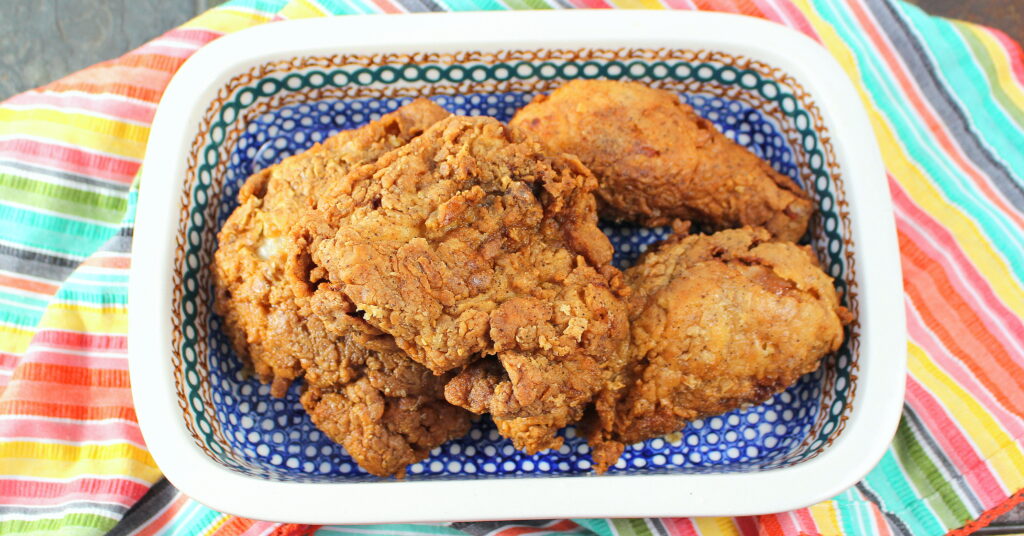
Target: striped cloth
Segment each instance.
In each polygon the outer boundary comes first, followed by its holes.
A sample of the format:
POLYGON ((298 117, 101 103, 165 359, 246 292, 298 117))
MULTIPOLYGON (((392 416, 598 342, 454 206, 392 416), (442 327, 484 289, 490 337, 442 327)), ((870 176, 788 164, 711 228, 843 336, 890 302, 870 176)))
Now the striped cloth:
POLYGON ((936 534, 977 529, 1024 499, 1024 187, 1024 64, 1019 46, 995 30, 929 16, 912 6, 894 1, 770 0, 579 0, 237 0, 210 11, 119 59, 103 63, 0 103, 0 391, 0 533, 123 534, 335 534, 665 534, 936 534), (171 75, 192 52, 223 34, 279 19, 335 14, 473 9, 530 9, 571 7, 678 8, 740 12, 791 26, 827 46, 856 84, 884 153, 901 246, 909 336, 907 399, 897 436, 881 463, 862 482, 832 499, 799 511, 744 518, 593 520, 342 527, 311 527, 260 522, 221 514, 183 496, 163 480, 140 435, 129 390, 126 351, 126 287, 134 209, 133 179, 138 171, 154 109, 171 75))

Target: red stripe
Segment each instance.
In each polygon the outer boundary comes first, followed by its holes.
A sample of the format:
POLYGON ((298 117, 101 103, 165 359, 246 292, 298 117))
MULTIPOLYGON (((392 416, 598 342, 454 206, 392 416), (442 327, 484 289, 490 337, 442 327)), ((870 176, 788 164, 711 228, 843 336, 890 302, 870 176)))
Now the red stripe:
POLYGON ((47 329, 38 332, 32 342, 44 344, 49 346, 80 350, 92 350, 112 352, 127 352, 127 337, 122 335, 107 335, 47 329))
POLYGON ((613 7, 609 3, 602 0, 573 0, 574 6, 580 8, 603 9, 613 7))
MULTIPOLYGON (((928 422, 930 430, 941 430, 940 434, 930 434, 942 448, 942 452, 956 466, 956 470, 968 481, 972 491, 986 503, 1005 495, 1006 491, 980 455, 976 447, 964 434, 954 419, 946 413, 940 401, 911 375, 907 381, 907 401, 922 418, 928 422)), ((980 453, 985 456, 993 453, 980 453)))
POLYGON ((52 351, 40 350, 37 342, 31 350, 30 357, 31 361, 40 364, 49 365, 87 367, 93 369, 103 369, 128 370, 127 356, 109 357, 103 357, 90 354, 90 350, 73 352, 65 351, 52 351))
POLYGON ((107 268, 121 269, 126 270, 130 268, 131 263, 129 254, 101 254, 90 257, 83 262, 81 266, 89 266, 107 268))
POLYGON ((93 153, 81 148, 74 148, 47 142, 23 139, 12 139, 10 140, 0 140, 0 155, 23 162, 86 176, 100 180, 106 180, 123 184, 131 184, 141 163, 137 160, 93 153))
POLYGON ((118 440, 131 442, 140 447, 144 447, 145 443, 137 424, 130 424, 123 421, 100 421, 59 422, 43 420, 37 417, 23 416, 13 419, 0 419, 0 436, 8 440, 12 437, 75 442, 98 442, 118 440))
POLYGON ((164 507, 156 517, 151 517, 146 524, 136 529, 134 536, 151 536, 162 529, 180 510, 190 499, 183 494, 179 493, 176 499, 164 507))
POLYGON ((995 39, 1001 46, 1007 56, 1011 71, 1015 78, 1018 85, 1024 88, 1024 54, 1020 44, 1015 41, 998 29, 986 27, 980 27, 985 31, 991 33, 995 39))
POLYGON ((996 294, 988 280, 982 275, 960 247, 956 238, 949 230, 916 205, 903 188, 896 180, 889 176, 890 190, 896 210, 897 225, 901 233, 906 233, 920 249, 936 251, 941 247, 941 255, 931 255, 932 261, 944 267, 950 267, 946 271, 950 273, 955 266, 960 276, 973 293, 972 299, 976 299, 984 305, 985 310, 981 312, 994 323, 999 324, 996 331, 1014 334, 1018 341, 1024 339, 1024 321, 1008 308, 1004 301, 996 294), (929 242, 938 244, 932 247, 929 242))
POLYGON ((1019 416, 1024 416, 1024 370, 1019 362, 1022 357, 1013 355, 991 334, 968 302, 953 290, 941 267, 935 264, 901 231, 898 235, 903 261, 904 285, 923 321, 949 351, 964 363, 979 380, 992 388, 993 395, 1003 404, 1019 416))
POLYGON ((385 13, 391 14, 398 13, 403 13, 404 11, 400 9, 394 4, 386 0, 373 0, 374 4, 375 4, 385 13))
POLYGON ((733 519, 736 524, 741 536, 756 536, 760 534, 760 526, 756 517, 748 516, 738 517, 733 519))
POLYGON ((206 44, 223 35, 223 33, 210 30, 191 28, 175 28, 165 33, 156 43, 165 38, 202 45, 206 44))
POLYGON ((89 477, 76 479, 68 482, 52 482, 29 480, 0 479, 0 503, 11 505, 21 505, 44 506, 59 504, 73 500, 84 500, 96 502, 112 502, 129 506, 145 494, 149 486, 121 478, 104 479, 89 477))
POLYGON ((794 27, 803 33, 813 38, 821 44, 822 40, 805 14, 788 0, 778 0, 778 5, 783 12, 785 12, 790 19, 795 22, 794 27))
POLYGON ((561 520, 552 524, 539 527, 512 525, 493 533, 493 536, 518 536, 540 532, 549 532, 574 530, 580 527, 577 524, 569 520, 561 520))
POLYGON ((692 520, 688 518, 664 518, 660 520, 669 530, 672 536, 701 536, 692 520))

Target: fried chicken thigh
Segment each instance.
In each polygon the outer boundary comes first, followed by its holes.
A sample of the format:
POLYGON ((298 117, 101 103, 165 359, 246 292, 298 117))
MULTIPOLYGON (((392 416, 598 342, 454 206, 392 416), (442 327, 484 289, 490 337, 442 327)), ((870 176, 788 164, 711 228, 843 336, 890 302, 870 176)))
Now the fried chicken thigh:
POLYGON ((713 230, 751 225, 765 227, 778 239, 796 241, 804 234, 814 206, 796 184, 746 149, 734 143, 671 92, 650 88, 638 83, 595 80, 576 80, 565 84, 547 96, 540 95, 516 114, 510 124, 528 131, 556 151, 574 154, 600 179, 598 194, 602 218, 632 221, 650 226, 665 225, 675 218, 700 222, 713 230))
POLYGON ((341 333, 362 322, 393 336, 399 348, 437 374, 458 371, 445 389, 448 401, 477 413, 490 412, 519 447, 535 450, 559 445, 555 432, 570 421, 622 363, 629 334, 620 273, 611 266, 612 246, 596 225, 593 175, 573 157, 548 157, 536 142, 491 118, 451 117, 436 124, 410 143, 351 173, 321 196, 317 208, 296 227, 292 265, 297 293, 307 296, 316 314, 341 333))
POLYGON ((772 235, 762 229, 725 230, 713 235, 674 236, 642 257, 638 264, 624 273, 634 293, 631 299, 632 361, 623 374, 622 389, 606 391, 596 404, 598 418, 589 421, 588 439, 594 447, 595 464, 600 472, 613 465, 625 445, 679 430, 689 421, 730 411, 745 405, 761 403, 794 383, 799 377, 817 369, 823 356, 840 348, 849 314, 840 304, 831 278, 820 269, 810 248, 770 240, 772 235))
POLYGON ((317 344, 331 344, 334 336, 318 341, 327 335, 308 327, 284 278, 285 254, 289 230, 307 206, 308 200, 332 180, 339 178, 352 168, 373 161, 386 152, 404 144, 448 113, 428 100, 420 99, 361 128, 342 132, 307 151, 254 174, 243 185, 238 196, 240 204, 228 219, 218 236, 219 244, 212 267, 216 291, 214 309, 224 320, 224 327, 238 356, 250 363, 260 380, 272 384, 273 396, 283 396, 292 380, 301 374, 300 358, 310 355, 317 344))

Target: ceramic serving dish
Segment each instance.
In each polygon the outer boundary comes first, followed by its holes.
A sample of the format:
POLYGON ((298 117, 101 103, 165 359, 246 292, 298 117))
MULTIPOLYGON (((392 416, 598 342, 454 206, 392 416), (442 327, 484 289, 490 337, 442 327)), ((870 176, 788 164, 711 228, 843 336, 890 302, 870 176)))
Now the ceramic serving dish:
MULTIPOLYGON (((828 498, 861 479, 882 455, 895 430, 902 403, 905 368, 905 338, 900 269, 890 200, 879 152, 864 111, 849 80, 823 48, 797 32, 763 21, 724 14, 572 11, 350 17, 274 23, 221 38, 196 53, 171 81, 154 119, 141 184, 130 292, 130 369, 137 412, 148 447, 169 480, 187 494, 219 510, 252 518, 311 523, 341 523, 558 517, 741 515, 787 510, 828 498), (508 118, 532 97, 577 77, 634 80, 674 91, 724 132, 799 182, 819 205, 809 239, 855 318, 843 347, 812 374, 762 405, 693 423, 681 433, 632 445, 607 476, 592 475, 588 447, 569 427, 563 448, 530 456, 516 450, 483 418, 466 437, 441 446, 400 481, 372 478, 313 427, 297 402, 298 385, 283 399, 271 399, 267 388, 245 375, 211 309, 210 262, 218 230, 233 208, 238 188, 247 176, 343 129, 355 127, 422 95, 457 113, 508 118)), ((665 231, 605 225, 618 253, 616 261, 623 268, 665 231)))

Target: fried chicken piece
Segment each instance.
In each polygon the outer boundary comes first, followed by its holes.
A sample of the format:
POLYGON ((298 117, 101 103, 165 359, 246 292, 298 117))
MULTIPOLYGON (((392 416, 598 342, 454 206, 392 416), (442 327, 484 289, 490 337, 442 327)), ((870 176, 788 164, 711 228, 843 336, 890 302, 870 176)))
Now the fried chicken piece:
POLYGON ((811 249, 790 243, 770 242, 771 235, 763 229, 743 228, 710 235, 674 236, 644 257, 624 274, 634 293, 631 304, 632 358, 622 389, 606 391, 596 404, 598 414, 586 423, 598 471, 603 471, 617 460, 624 445, 680 430, 688 421, 730 411, 745 405, 761 403, 794 383, 799 377, 817 369, 823 356, 838 349, 843 340, 843 325, 849 321, 849 312, 840 305, 831 278, 820 269, 811 249))
POLYGON ((405 143, 448 114, 437 105, 422 98, 361 128, 342 132, 305 152, 259 172, 249 178, 238 193, 239 204, 218 235, 219 244, 212 267, 216 290, 214 309, 224 320, 224 327, 237 354, 251 365, 261 381, 271 383, 273 396, 283 396, 292 380, 301 374, 300 357, 309 355, 317 344, 332 344, 335 336, 317 342, 324 334, 311 331, 293 298, 291 288, 284 282, 285 254, 289 228, 307 208, 308 199, 322 189, 326 183, 341 176, 353 167, 376 160, 380 155, 405 143))
MULTIPOLYGON (((303 362, 308 389, 301 397, 301 402, 316 426, 344 448, 362 468, 377 476, 404 476, 406 466, 426 458, 431 450, 449 440, 463 436, 470 428, 472 414, 444 401, 444 384, 451 376, 436 376, 396 347, 389 336, 356 342, 348 335, 345 344, 327 346, 303 362)), ((315 324, 319 321, 314 317, 310 321, 315 324)))
POLYGON ((770 165, 725 136, 672 93, 631 82, 578 80, 567 83, 547 96, 540 95, 516 114, 510 124, 530 132, 556 151, 574 154, 597 175, 601 185, 597 192, 602 218, 632 221, 650 226, 665 225, 675 218, 698 221, 716 230, 746 225, 766 227, 778 239, 796 241, 804 235, 814 207, 803 191, 789 178, 773 170, 770 165))
POLYGON ((534 141, 491 118, 452 117, 438 123, 405 146, 383 156, 375 163, 354 170, 321 197, 317 209, 296 226, 292 266, 297 294, 308 296, 318 315, 344 331, 351 322, 364 322, 393 336, 401 349, 437 374, 465 367, 446 387, 447 400, 477 413, 490 412, 497 419, 546 418, 543 434, 536 429, 512 438, 523 448, 550 444, 557 429, 567 424, 572 409, 583 407, 623 360, 628 331, 621 274, 610 265, 612 246, 596 225, 595 202, 591 192, 597 181, 574 157, 548 157, 534 141), (497 355, 497 359, 474 362, 484 355, 497 355))

